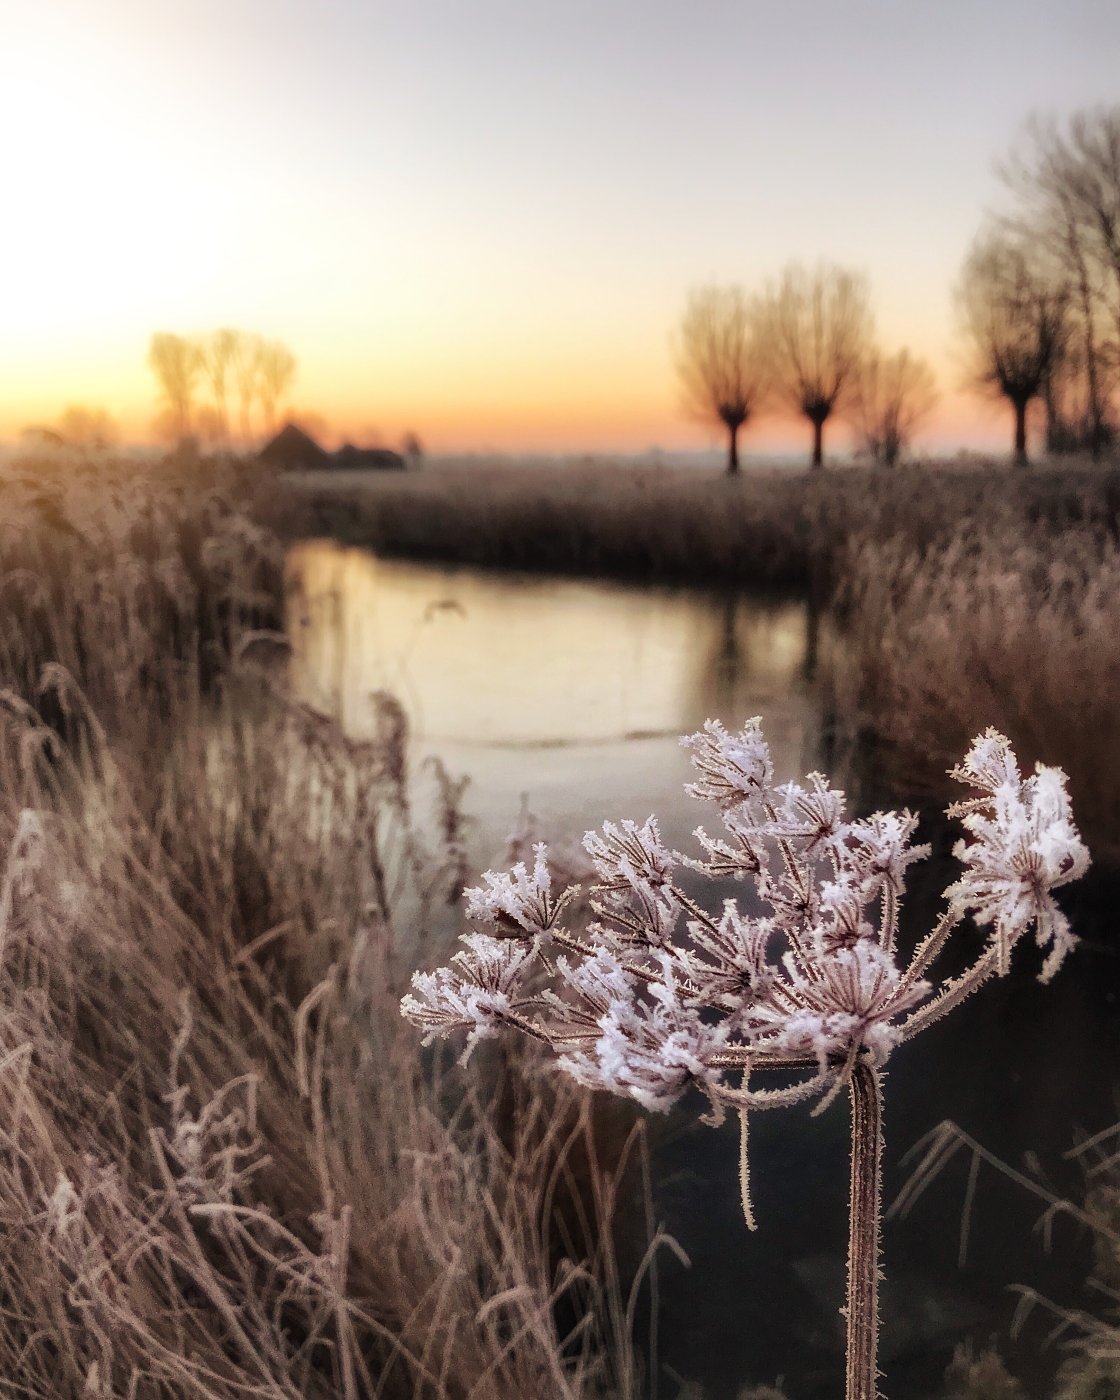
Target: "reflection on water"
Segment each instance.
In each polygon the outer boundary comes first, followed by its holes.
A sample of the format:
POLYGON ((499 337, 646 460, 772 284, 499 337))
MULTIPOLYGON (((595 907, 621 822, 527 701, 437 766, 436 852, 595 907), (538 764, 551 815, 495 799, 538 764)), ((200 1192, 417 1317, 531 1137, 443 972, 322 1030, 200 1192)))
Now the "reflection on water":
POLYGON ((372 732, 369 692, 388 688, 402 701, 418 744, 473 777, 469 804, 481 821, 480 848, 493 850, 509 829, 526 790, 545 829, 570 834, 609 816, 678 811, 683 831, 694 821, 680 800, 687 766, 676 740, 715 715, 734 725, 762 712, 780 764, 791 774, 802 766, 808 731, 803 681, 807 647, 807 613, 801 602, 756 600, 713 593, 488 575, 379 560, 364 552, 315 541, 298 547, 290 557, 294 684, 302 697, 335 714, 355 734, 372 732))
POLYGON ((605 743, 633 736, 681 734, 715 713, 737 716, 747 708, 785 697, 797 685, 806 651, 805 609, 800 603, 746 604, 743 599, 562 581, 483 576, 378 560, 367 553, 318 542, 300 546, 291 559, 291 571, 302 587, 296 628, 296 681, 305 696, 329 707, 355 732, 368 723, 366 695, 379 687, 394 690, 408 708, 415 733, 423 742, 528 745, 605 743))

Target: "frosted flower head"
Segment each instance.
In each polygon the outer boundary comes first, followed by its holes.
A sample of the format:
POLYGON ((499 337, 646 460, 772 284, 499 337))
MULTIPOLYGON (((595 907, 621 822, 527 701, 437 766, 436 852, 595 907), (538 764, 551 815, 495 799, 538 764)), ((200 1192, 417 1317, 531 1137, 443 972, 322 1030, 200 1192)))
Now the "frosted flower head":
POLYGON ((482 886, 469 888, 465 892, 467 918, 488 928, 493 936, 504 938, 522 938, 543 935, 551 929, 565 905, 577 891, 578 887, 571 887, 558 898, 554 898, 546 844, 538 843, 533 847, 534 861, 531 875, 524 863, 516 863, 508 873, 484 872, 482 886))
POLYGON ((1076 941, 1068 922, 1050 892, 1086 872, 1090 858, 1071 817, 1065 776, 1060 769, 1039 766, 1033 776, 1023 781, 1009 742, 989 729, 952 775, 980 790, 982 796, 966 800, 950 810, 960 817, 969 837, 957 843, 954 853, 966 870, 947 893, 951 906, 962 914, 971 913, 979 925, 991 928, 1000 975, 1007 973, 1012 947, 1033 924, 1039 947, 1050 947, 1039 978, 1048 982, 1076 941))
POLYGON ((912 846, 911 839, 917 826, 917 817, 905 810, 900 813, 878 812, 869 817, 849 823, 840 846, 841 863, 856 875, 865 898, 869 901, 884 891, 897 898, 903 893, 907 869, 911 864, 928 856, 931 850, 928 845, 912 846))
POLYGON ((563 1069, 582 1083, 664 1111, 694 1084, 719 1108, 775 1107, 816 1096, 825 1106, 861 1064, 881 1065, 897 1046, 936 1021, 1009 961, 1012 945, 1029 927, 1050 951, 1042 975, 1050 977, 1074 940, 1051 892, 1083 871, 1088 858, 1071 818, 1063 775, 1048 768, 1023 781, 1008 741, 991 730, 976 741, 957 772, 977 793, 959 808, 968 837, 958 848, 965 872, 948 892, 949 910, 906 959, 898 954, 899 921, 909 867, 929 851, 913 844, 917 818, 906 810, 847 820, 843 795, 821 775, 775 787, 771 756, 756 719, 734 736, 715 720, 684 741, 699 778, 686 791, 717 807, 723 834, 697 833, 703 858, 682 857, 665 846, 655 821, 606 823, 583 842, 594 872, 589 894, 595 920, 567 930, 557 920, 571 891, 554 892, 544 847, 537 846, 532 873, 520 862, 506 875, 487 871, 482 886, 468 892, 468 913, 494 936, 471 934, 448 968, 416 975, 402 1012, 431 1036, 466 1030, 467 1047, 510 1026, 551 1045, 563 1069), (963 974, 935 986, 930 970, 954 927, 969 913, 992 932, 992 945, 963 974), (726 901, 712 914, 676 874, 681 863, 704 876, 752 881, 754 907, 726 901), (770 1070, 786 1075, 785 1086, 756 1088, 755 1080, 770 1070), (532 996, 522 986, 533 967, 540 971, 532 996))
POLYGON ((695 798, 712 801, 725 809, 749 802, 771 787, 773 776, 773 765, 769 748, 762 734, 760 716, 749 719, 740 734, 732 736, 718 720, 708 720, 701 731, 681 739, 682 746, 689 749, 692 763, 700 775, 699 780, 686 786, 686 792, 695 798))
POLYGON ((873 938, 862 938, 852 945, 837 948, 807 967, 800 964, 794 953, 787 954, 784 960, 787 981, 775 988, 769 1002, 756 1009, 753 1020, 760 1031, 771 1033, 776 1049, 813 1056, 823 1065, 848 1058, 866 1048, 876 1063, 881 1064, 902 1038, 900 1024, 903 1014, 924 1001, 932 990, 927 981, 906 977, 889 953, 873 938))
POLYGON ((641 826, 629 819, 617 824, 604 822, 601 833, 587 832, 582 843, 601 881, 594 888, 592 907, 603 917, 611 921, 622 936, 652 929, 659 944, 667 944, 675 928, 679 906, 674 894, 672 879, 678 858, 663 844, 656 819, 652 816, 641 826))
POLYGON ((636 890, 661 890, 670 884, 677 861, 676 857, 663 843, 656 818, 651 816, 641 826, 628 819, 620 823, 604 822, 601 833, 588 831, 583 840, 583 846, 602 882, 607 885, 636 890))
POLYGON ((776 833, 786 838, 806 842, 809 849, 824 841, 835 841, 845 833, 845 796, 842 791, 831 788, 822 774, 814 772, 808 775, 808 787, 792 782, 780 786, 775 791, 780 803, 773 825, 776 833))
POLYGON ((768 960, 769 947, 775 938, 777 927, 773 919, 748 917, 741 913, 735 901, 726 900, 718 925, 691 919, 688 926, 694 952, 688 961, 689 976, 697 997, 701 1002, 735 1011, 751 1005, 769 991, 775 972, 768 960))
POLYGON ((711 1062, 727 1041, 727 1026, 706 1024, 697 1010, 683 1004, 671 960, 666 954, 662 962, 663 980, 648 984, 647 997, 640 996, 635 983, 631 982, 625 995, 613 996, 598 1019, 598 1037, 578 1048, 561 1052, 559 1066, 583 1085, 630 1097, 651 1111, 666 1112, 692 1083, 704 1087, 720 1077, 711 1062))
POLYGON ((445 1038, 455 1031, 464 1029, 468 1032, 464 1060, 478 1041, 496 1036, 499 1030, 511 1017, 520 980, 532 956, 532 949, 510 941, 474 934, 463 938, 465 947, 452 960, 452 966, 429 973, 417 972, 412 977, 413 992, 402 998, 401 1010, 404 1017, 426 1032, 426 1043, 434 1037, 445 1038))

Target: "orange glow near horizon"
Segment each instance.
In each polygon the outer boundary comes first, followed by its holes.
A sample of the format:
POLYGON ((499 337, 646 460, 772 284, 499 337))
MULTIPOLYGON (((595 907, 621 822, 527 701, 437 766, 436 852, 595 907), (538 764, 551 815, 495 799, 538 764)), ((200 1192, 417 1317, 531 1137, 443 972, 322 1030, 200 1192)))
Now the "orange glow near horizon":
MULTIPOLYGON (((536 355, 528 345, 520 358, 499 354, 459 368, 452 347, 426 364, 423 345, 395 358, 332 346, 319 363, 301 354, 299 373, 289 407, 293 416, 313 418, 329 440, 397 442, 407 432, 418 432, 428 452, 620 452, 721 450, 723 439, 719 427, 691 421, 682 410, 666 334, 660 353, 595 355, 593 346, 573 345, 565 356, 554 343, 536 355)), ((146 342, 103 349, 92 335, 65 356, 56 350, 0 367, 6 388, 0 416, 0 440, 14 441, 27 426, 54 424, 67 404, 106 407, 129 442, 152 442, 157 408, 154 383, 144 365, 146 342)), ((935 453, 968 445, 999 449, 1011 431, 1000 408, 952 386, 960 373, 944 356, 938 368, 942 399, 920 433, 918 447, 935 453)), ((745 427, 741 446, 747 455, 799 451, 808 431, 799 420, 774 405, 745 427)), ((837 451, 845 448, 850 434, 840 418, 827 432, 837 451)))
MULTIPOLYGON (((1109 91, 1117 48, 1105 33, 1077 40, 1060 5, 1017 26, 1023 62, 1007 63, 1007 26, 977 14, 951 82, 946 64, 962 47, 933 11, 842 20, 823 4, 807 52, 804 28, 782 8, 714 19, 670 3, 594 7, 578 21, 490 0, 462 12, 437 0, 373 7, 346 0, 327 8, 295 0, 204 0, 175 9, 129 0, 45 0, 7 15, 0 53, 0 109, 9 200, 0 228, 0 441, 13 442, 27 426, 53 424, 71 403, 106 409, 129 441, 150 441, 159 404, 145 354, 153 331, 194 335, 231 325, 285 341, 300 362, 290 404, 342 437, 394 440, 413 430, 432 452, 634 452, 717 448, 721 434, 682 415, 669 340, 691 287, 711 280, 760 289, 790 260, 826 257, 869 273, 884 349, 907 345, 934 365, 944 396, 918 447, 998 446, 1009 433, 1004 413, 958 391, 950 287, 995 186, 990 169, 1033 104, 1067 108, 1109 91)), ((802 426, 769 414, 745 432, 745 452, 800 450, 802 426)))

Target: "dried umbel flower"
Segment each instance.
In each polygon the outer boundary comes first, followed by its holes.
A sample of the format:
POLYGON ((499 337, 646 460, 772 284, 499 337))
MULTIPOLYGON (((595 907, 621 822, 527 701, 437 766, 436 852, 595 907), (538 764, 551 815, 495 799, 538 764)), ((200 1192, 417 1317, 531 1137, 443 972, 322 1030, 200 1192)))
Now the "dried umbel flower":
MULTIPOLYGON (((415 975, 401 1012, 432 1037, 467 1030, 467 1049, 508 1027, 552 1046, 560 1068, 585 1085, 623 1095, 654 1111, 665 1111, 693 1086, 707 1098, 716 1124, 729 1108, 745 1113, 816 1098, 820 1112, 846 1087, 852 1099, 852 1196, 847 1309, 849 1398, 867 1400, 875 1395, 881 1135, 881 1069, 892 1051, 945 1014, 993 975, 1007 973, 1013 946, 1031 929, 1048 952, 1040 977, 1048 981, 1076 941, 1051 892, 1085 871, 1089 857, 1072 821, 1063 773, 1044 767, 1024 780, 1008 741, 989 729, 954 772, 975 794, 951 810, 967 833, 954 850, 964 873, 946 892, 947 911, 905 960, 898 951, 899 915, 908 867, 929 851, 912 843, 917 819, 907 811, 848 821, 843 796, 820 775, 774 787, 772 758, 756 717, 735 737, 714 720, 684 741, 700 778, 685 791, 717 806, 726 834, 695 833, 706 858, 687 857, 664 846, 656 821, 609 823, 583 841, 598 880, 590 889, 591 922, 576 930, 562 921, 576 888, 554 893, 545 846, 537 845, 532 873, 521 863, 509 874, 485 873, 483 887, 467 891, 467 916, 488 931, 466 934, 450 968, 415 975), (748 913, 728 899, 717 913, 707 912, 675 879, 679 866, 717 878, 750 879, 763 914, 748 913), (991 936, 970 968, 937 987, 931 969, 951 933, 970 913, 991 936)), ((743 1162, 744 1209, 752 1223, 743 1162)))

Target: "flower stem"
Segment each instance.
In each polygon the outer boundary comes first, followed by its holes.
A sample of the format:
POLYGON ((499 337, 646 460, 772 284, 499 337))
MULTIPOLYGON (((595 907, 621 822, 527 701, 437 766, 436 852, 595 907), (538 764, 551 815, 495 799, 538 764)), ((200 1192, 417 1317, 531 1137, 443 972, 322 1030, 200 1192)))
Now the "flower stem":
POLYGON ((878 1070, 861 1060, 854 1067, 850 1080, 851 1132, 850 1221, 846 1308, 846 1400, 878 1400, 878 1303, 881 1204, 882 1108, 881 1078, 878 1070))

